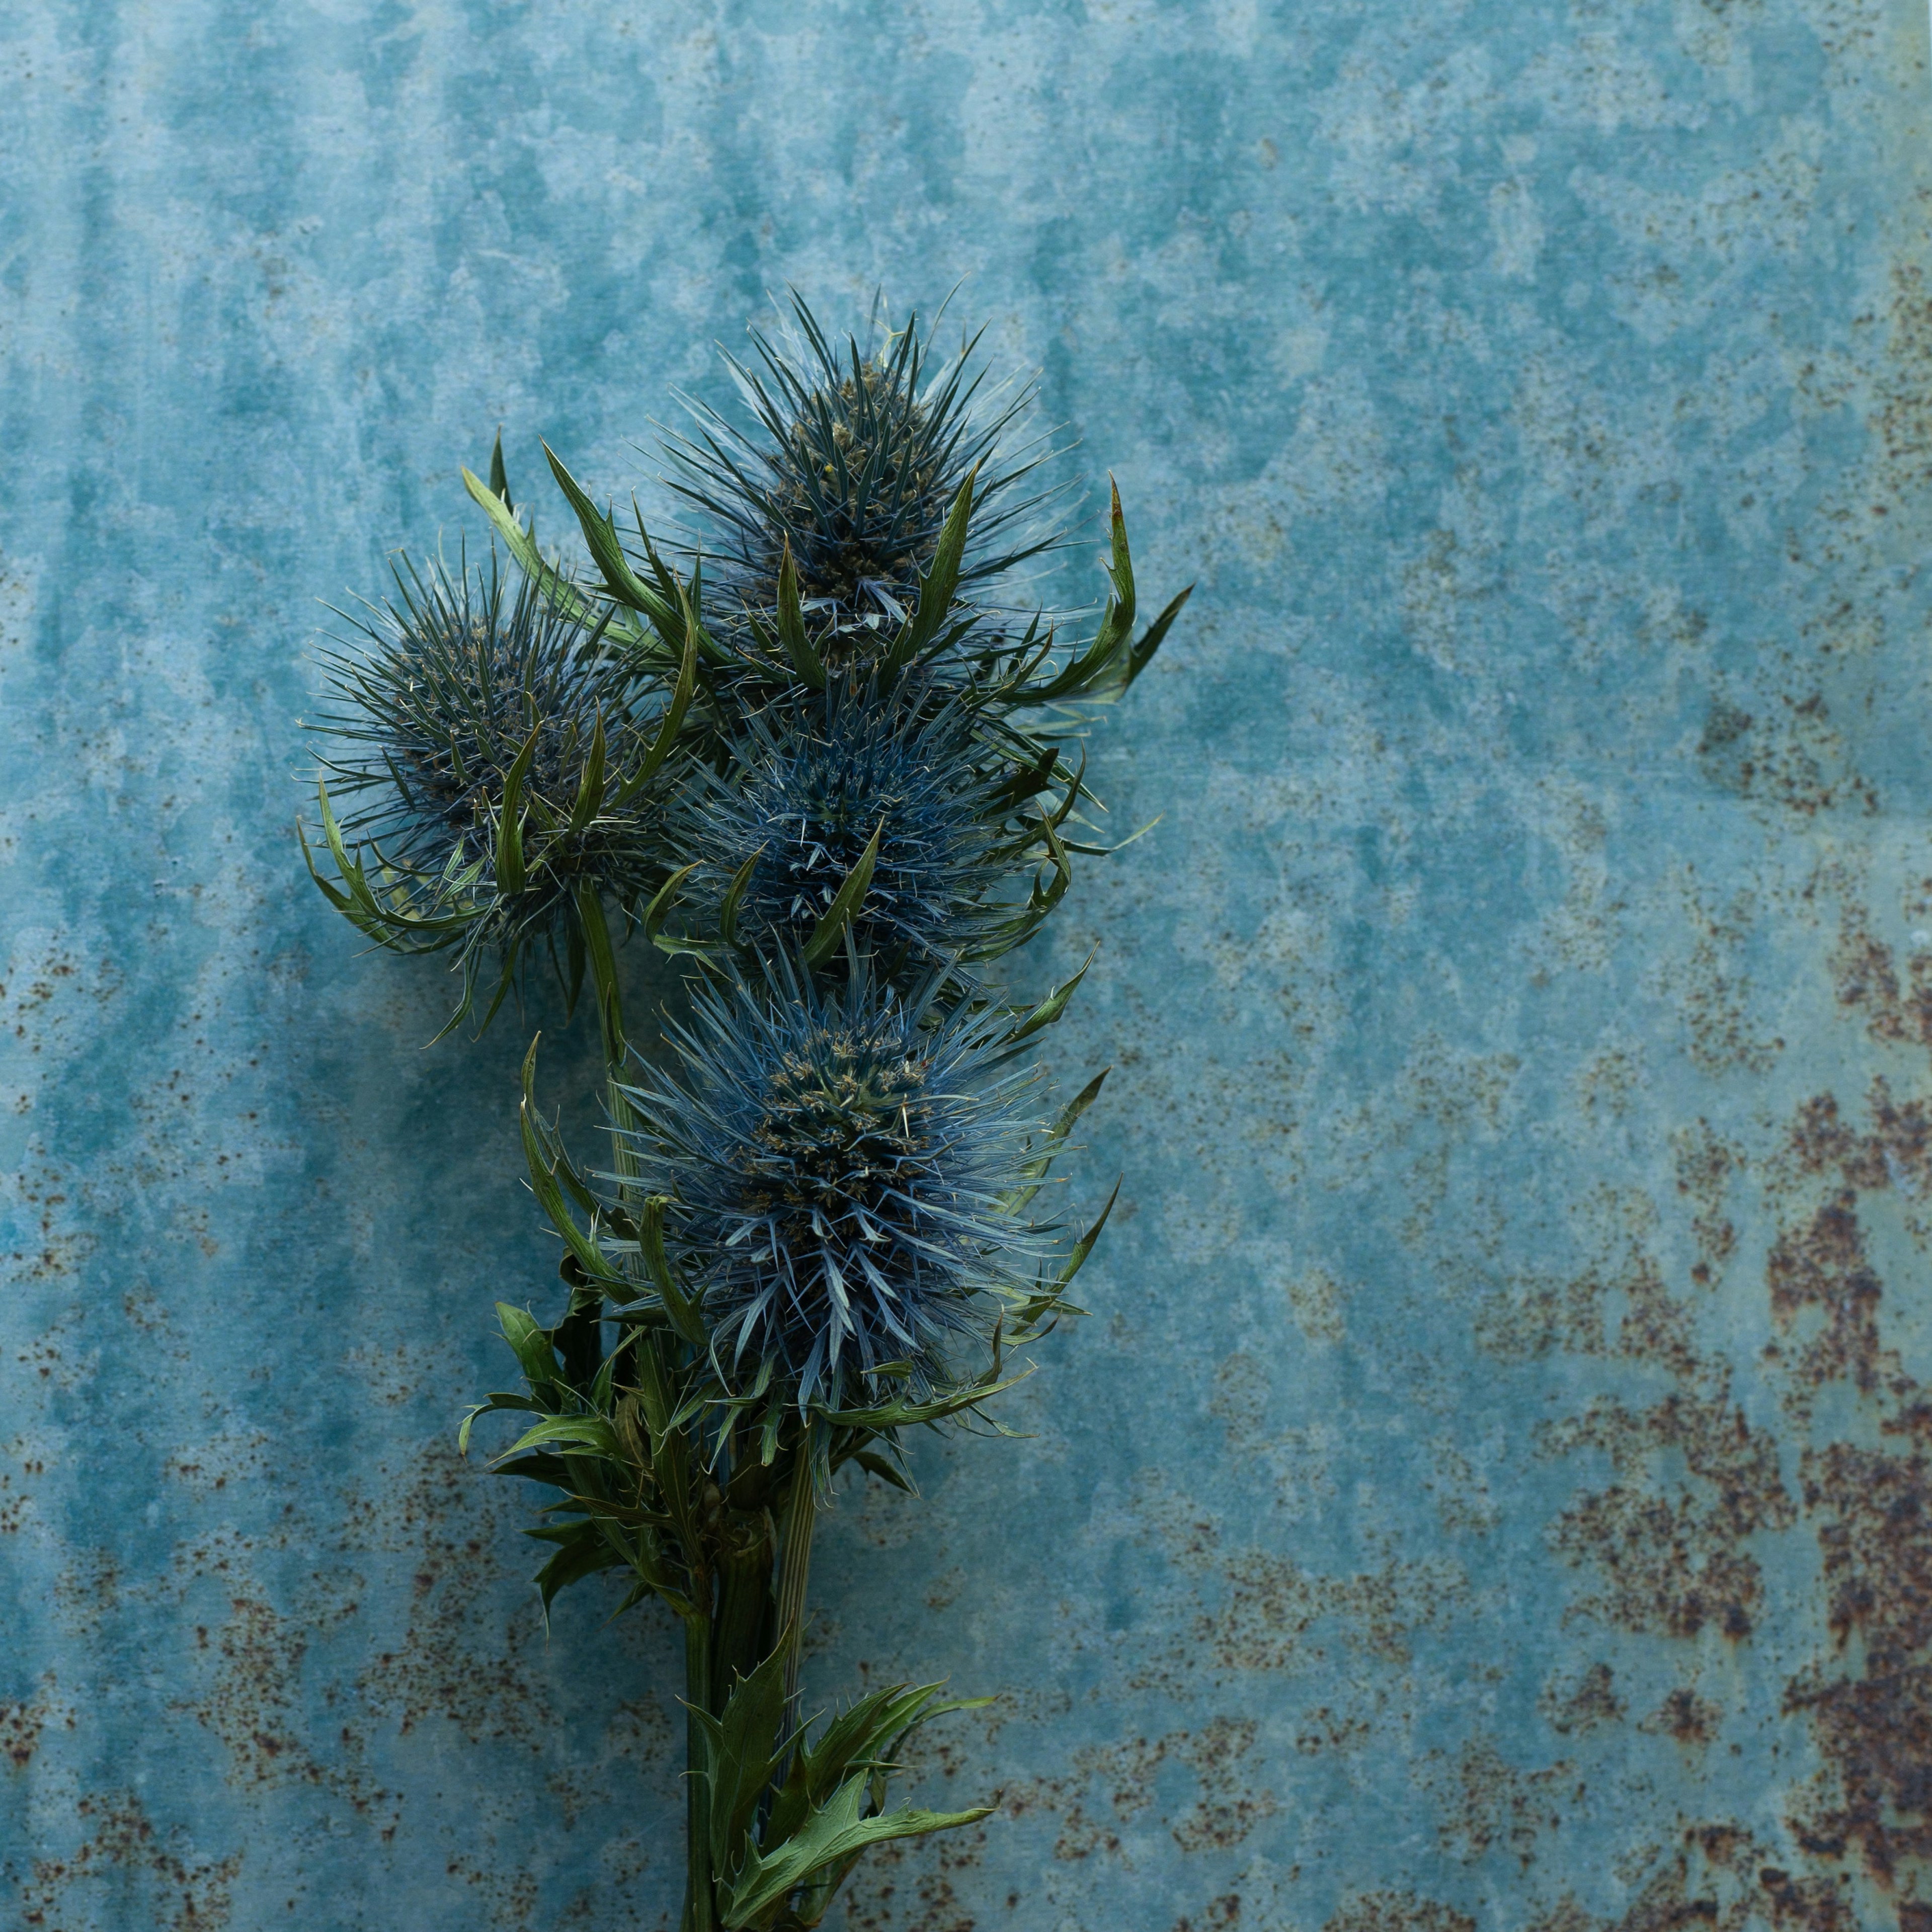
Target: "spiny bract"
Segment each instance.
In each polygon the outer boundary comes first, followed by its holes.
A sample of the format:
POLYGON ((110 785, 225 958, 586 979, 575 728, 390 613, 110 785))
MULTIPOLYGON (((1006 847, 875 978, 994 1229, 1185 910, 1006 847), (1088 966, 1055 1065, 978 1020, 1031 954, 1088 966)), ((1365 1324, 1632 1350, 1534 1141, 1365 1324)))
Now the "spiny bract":
POLYGON ((742 867, 751 867, 735 912, 738 934, 758 946, 806 940, 878 834, 878 843, 870 881, 851 926, 858 947, 926 966, 941 960, 982 958, 995 950, 1016 910, 993 895, 1022 860, 1001 829, 1013 810, 1008 765, 975 743, 972 718, 958 706, 927 709, 916 692, 883 694, 836 679, 827 690, 753 716, 734 748, 734 770, 694 786, 670 832, 680 856, 699 865, 694 886, 713 900, 722 900, 742 867))
POLYGON ((938 982, 907 998, 857 967, 837 991, 780 961, 756 985, 742 981, 697 993, 691 1024, 672 1036, 682 1072, 626 1090, 644 1126, 626 1132, 644 1192, 668 1197, 668 1242, 700 1294, 714 1363, 732 1382, 749 1384, 764 1372, 800 1406, 837 1408, 880 1394, 877 1371, 898 1364, 914 1395, 950 1388, 962 1371, 960 1344, 986 1340, 1004 1298, 1030 1289, 1024 1274, 1047 1252, 1046 1231, 1018 1217, 1007 1203, 1026 1181, 1037 1076, 1001 1048, 1011 1024, 937 1005, 938 982))
POLYGON ((959 584, 964 595, 1060 541, 1058 532, 1035 530, 1036 514, 1056 490, 1015 498, 1012 488, 1052 455, 1051 438, 1039 435, 1007 447, 1036 394, 1032 385, 986 400, 970 361, 979 336, 963 339, 958 356, 937 370, 916 316, 896 332, 874 318, 879 346, 868 354, 853 335, 835 347, 802 299, 792 298, 796 323, 782 346, 754 332, 756 368, 726 358, 764 435, 754 441, 712 410, 695 404, 696 435, 667 439, 671 486, 701 514, 700 547, 713 578, 711 608, 728 626, 734 608, 768 613, 776 606, 782 560, 790 550, 806 611, 831 663, 862 657, 868 637, 885 639, 917 602, 920 573, 929 564, 955 496, 974 472, 976 517, 959 584))

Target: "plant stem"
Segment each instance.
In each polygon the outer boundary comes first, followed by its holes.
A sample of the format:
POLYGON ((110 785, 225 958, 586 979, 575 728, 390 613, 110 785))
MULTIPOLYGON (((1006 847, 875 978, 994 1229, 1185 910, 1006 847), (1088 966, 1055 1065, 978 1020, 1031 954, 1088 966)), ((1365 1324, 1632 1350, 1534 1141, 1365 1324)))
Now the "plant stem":
MULTIPOLYGON (((619 1084, 628 1049, 622 1028, 620 995, 609 932, 601 900, 594 886, 586 880, 578 888, 578 907, 591 971, 607 1072, 607 1104, 613 1124, 620 1130, 615 1150, 622 1198, 634 1191, 623 1189, 621 1179, 634 1171, 634 1156, 620 1131, 633 1125, 632 1111, 619 1084)), ((567 1372, 575 1385, 587 1391, 602 1364, 602 1291, 593 1289, 581 1306, 574 1306, 560 1328, 558 1338, 567 1372)))
POLYGON ((687 1719, 687 1886, 681 1924, 683 1932, 714 1932, 716 1922, 712 1880, 710 1864, 710 1788, 701 1774, 703 1730, 696 1712, 710 1709, 711 1668, 711 1617, 707 1610, 685 1618, 687 1719))
POLYGON ((807 1431, 798 1444, 782 1552, 776 1618, 779 1640, 789 1644, 784 1676, 784 1734, 796 1730, 798 1718, 800 1669, 812 1540, 815 1525, 816 1501, 810 1433, 807 1431))
POLYGON ((748 1676, 764 1654, 765 1628, 771 1598, 772 1550, 760 1515, 758 1529, 741 1548, 726 1550, 721 1557, 718 1600, 712 1646, 712 1711, 722 1714, 736 1677, 748 1676))

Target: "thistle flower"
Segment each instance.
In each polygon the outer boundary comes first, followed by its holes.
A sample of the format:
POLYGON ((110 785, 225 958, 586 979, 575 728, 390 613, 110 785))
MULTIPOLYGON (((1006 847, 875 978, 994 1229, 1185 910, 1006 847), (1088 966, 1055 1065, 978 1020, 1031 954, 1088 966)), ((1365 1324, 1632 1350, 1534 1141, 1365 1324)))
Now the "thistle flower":
POLYGON ((397 566, 398 597, 352 618, 363 648, 325 656, 332 707, 318 720, 324 830, 338 868, 339 886, 310 868, 331 901, 379 943, 406 952, 458 948, 464 990, 456 1018, 468 1011, 481 962, 494 952, 501 965, 499 1002, 528 948, 547 945, 574 995, 586 953, 608 949, 601 902, 630 908, 663 874, 656 796, 646 795, 662 758, 645 722, 634 716, 632 672, 591 632, 562 614, 528 580, 511 597, 493 560, 488 574, 397 566), (326 787, 331 782, 350 808, 338 819, 326 787), (344 837, 367 842, 368 859, 350 856, 344 837))
POLYGON ((978 514, 958 584, 963 595, 1060 542, 1058 530, 1037 529, 1038 514, 1058 490, 1016 497, 1013 488, 1054 452, 1045 435, 1008 447, 1037 392, 1032 383, 982 400, 982 374, 970 367, 979 334, 964 340, 958 357, 934 370, 930 336, 913 316, 903 330, 890 330, 874 312, 878 348, 867 353, 853 335, 835 347, 801 298, 793 296, 794 322, 782 346, 754 332, 755 368, 725 358, 764 434, 754 440, 712 410, 694 404, 696 435, 668 438, 664 452, 677 471, 669 483, 701 516, 700 544, 712 573, 718 623, 729 626, 735 605, 756 613, 773 610, 785 555, 791 556, 806 616, 828 664, 862 659, 888 638, 918 601, 920 574, 931 562, 950 510, 969 476, 978 514))
POLYGON ((1025 800, 1040 790, 976 740, 973 717, 958 703, 932 708, 916 688, 886 694, 836 678, 825 690, 753 715, 732 748, 733 770, 693 782, 670 829, 675 849, 698 867, 692 884, 698 896, 733 904, 734 937, 759 947, 800 950, 832 908, 835 897, 873 849, 870 877, 850 927, 858 949, 922 970, 941 961, 987 959, 1020 942, 1038 922, 1029 903, 1001 897, 1000 889, 1018 870, 1051 854, 1050 812, 1026 811, 1025 800))
POLYGON ((894 992, 856 965, 844 988, 833 992, 781 959, 757 986, 743 981, 697 993, 691 1024, 672 1036, 680 1069, 626 1090, 642 1126, 620 1135, 634 1156, 634 1187, 666 1198, 665 1241, 698 1298, 714 1364, 731 1384, 767 1384, 778 1399, 833 1411, 879 1396, 885 1381, 920 1398, 956 1387, 963 1354, 988 1341, 1000 1308, 1034 1290, 1024 1276, 1047 1252, 1046 1231, 1018 1217, 1015 1204, 1031 1195, 1035 1072, 1014 1066, 1006 1021, 938 1004, 937 979, 910 996, 894 992))

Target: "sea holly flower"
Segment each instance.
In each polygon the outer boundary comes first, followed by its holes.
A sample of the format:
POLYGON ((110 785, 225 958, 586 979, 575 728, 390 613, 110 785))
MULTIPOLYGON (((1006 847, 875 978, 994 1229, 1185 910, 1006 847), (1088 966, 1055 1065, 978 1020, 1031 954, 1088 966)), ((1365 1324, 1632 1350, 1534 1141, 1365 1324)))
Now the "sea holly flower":
POLYGON ((926 1401, 959 1386, 977 1371, 1002 1309, 1033 1299, 1052 1234, 1015 1209, 1046 1125, 1038 1117, 1039 1074, 1012 1053, 1007 1016, 940 1000, 944 975, 902 994, 856 963, 842 986, 831 986, 780 958, 762 976, 698 991, 689 1024, 673 1032, 676 1066, 625 1090, 638 1126, 623 1133, 635 1192, 662 1199, 667 1256, 700 1310, 712 1361, 732 1389, 759 1384, 797 1407, 841 1412, 902 1392, 926 1401))
POLYGON ((988 960, 1024 940, 1058 900, 1067 880, 1066 848, 1059 832, 1077 800, 1078 780, 1059 766, 1057 753, 1028 768, 987 745, 971 710, 957 700, 931 705, 919 687, 887 692, 834 678, 824 693, 805 693, 753 714, 734 742, 726 773, 694 772, 670 825, 680 857, 694 864, 688 896, 718 907, 729 939, 763 950, 805 951, 834 915, 841 892, 863 871, 849 926, 859 950, 921 970, 938 963, 988 960), (1034 874, 1027 893, 1013 896, 1018 876, 1034 874))
POLYGON ((751 364, 725 358, 760 434, 749 436, 716 411, 693 404, 695 434, 668 438, 669 484, 698 515, 692 536, 705 561, 718 626, 729 626, 736 610, 772 611, 788 558, 796 572, 799 596, 822 656, 835 667, 878 654, 914 608, 956 501, 970 478, 978 520, 957 577, 959 593, 969 598, 1018 564, 1059 544, 1061 532, 1041 523, 1041 512, 1060 492, 1016 489, 1054 453, 1051 434, 1024 430, 1037 386, 1010 383, 989 394, 972 360, 980 336, 963 337, 958 356, 935 367, 932 333, 915 316, 894 331, 874 309, 872 349, 827 337, 803 300, 793 296, 792 320, 776 340, 754 331, 751 364))
POLYGON ((602 991, 610 982, 605 902, 628 912, 658 886, 664 874, 659 774, 684 708, 675 700, 664 716, 640 717, 633 673, 601 634, 565 615, 528 580, 512 596, 493 562, 484 574, 397 566, 397 597, 349 618, 358 636, 324 658, 331 706, 316 722, 323 831, 337 878, 310 869, 332 903, 376 942, 405 952, 455 949, 464 989, 452 1026, 470 1011, 478 974, 490 964, 499 974, 492 1014, 527 955, 540 947, 551 956, 574 998, 588 957, 602 991))

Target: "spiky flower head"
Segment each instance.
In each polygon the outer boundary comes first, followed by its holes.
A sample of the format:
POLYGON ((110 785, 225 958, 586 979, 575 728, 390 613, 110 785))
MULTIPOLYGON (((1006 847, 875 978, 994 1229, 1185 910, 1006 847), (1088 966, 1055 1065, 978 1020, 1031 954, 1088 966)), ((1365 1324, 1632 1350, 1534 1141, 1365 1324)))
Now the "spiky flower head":
POLYGON ((466 1010, 480 962, 494 951, 506 988, 521 956, 533 943, 564 941, 572 986, 583 969, 585 893, 627 907, 661 879, 663 867, 650 722, 634 716, 632 673, 600 636, 560 613, 528 579, 512 595, 493 561, 487 572, 396 566, 397 596, 349 618, 358 635, 323 658, 329 706, 316 722, 318 763, 343 810, 338 819, 324 790, 324 823, 338 862, 340 887, 316 878, 339 908, 380 942, 407 951, 460 948, 466 1010), (367 842, 369 859, 350 858, 344 839, 367 842))
POLYGON ((962 597, 1060 541, 1058 532, 1039 527, 1040 510, 1057 491, 1017 492, 1016 488, 1052 454, 1051 439, 1019 430, 1036 393, 1030 383, 986 394, 971 359, 980 336, 963 338, 958 356, 935 368, 931 336, 915 316, 894 331, 875 309, 871 349, 854 336, 829 338, 802 298, 792 297, 794 322, 778 343, 754 331, 751 365, 726 358, 761 434, 747 434, 716 412, 695 404, 696 434, 667 439, 671 485, 700 515, 698 538, 716 593, 712 607, 728 625, 734 606, 756 614, 774 609, 784 556, 792 557, 806 617, 828 663, 860 662, 886 640, 918 601, 920 574, 930 565, 955 499, 972 476, 976 516, 958 587, 962 597))
POLYGON ((1033 929, 1028 903, 1002 892, 1016 873, 1043 856, 1041 812, 1028 808, 1027 788, 1008 759, 978 740, 972 715, 958 704, 929 706, 916 688, 887 693, 836 678, 823 693, 803 693, 752 715, 734 744, 730 770, 692 782, 673 820, 670 835, 681 857, 698 863, 692 890, 700 899, 734 904, 735 938, 764 950, 803 948, 871 851, 870 876, 850 923, 857 947, 902 968, 992 957, 1033 929))
POLYGON ((1046 1231, 1019 1218, 1014 1202, 1026 1198, 1037 1076, 1014 1064, 1000 1024, 935 999, 936 983, 904 995, 858 968, 836 989, 781 961, 757 983, 740 981, 697 993, 691 1023, 673 1034, 678 1068, 627 1090, 643 1126, 626 1132, 642 1190, 668 1198, 666 1242, 700 1300, 714 1364, 734 1385, 766 1382, 782 1400, 836 1410, 877 1397, 885 1383, 920 1396, 953 1388, 1004 1303, 1034 1287, 1024 1276, 1047 1251, 1046 1231))

